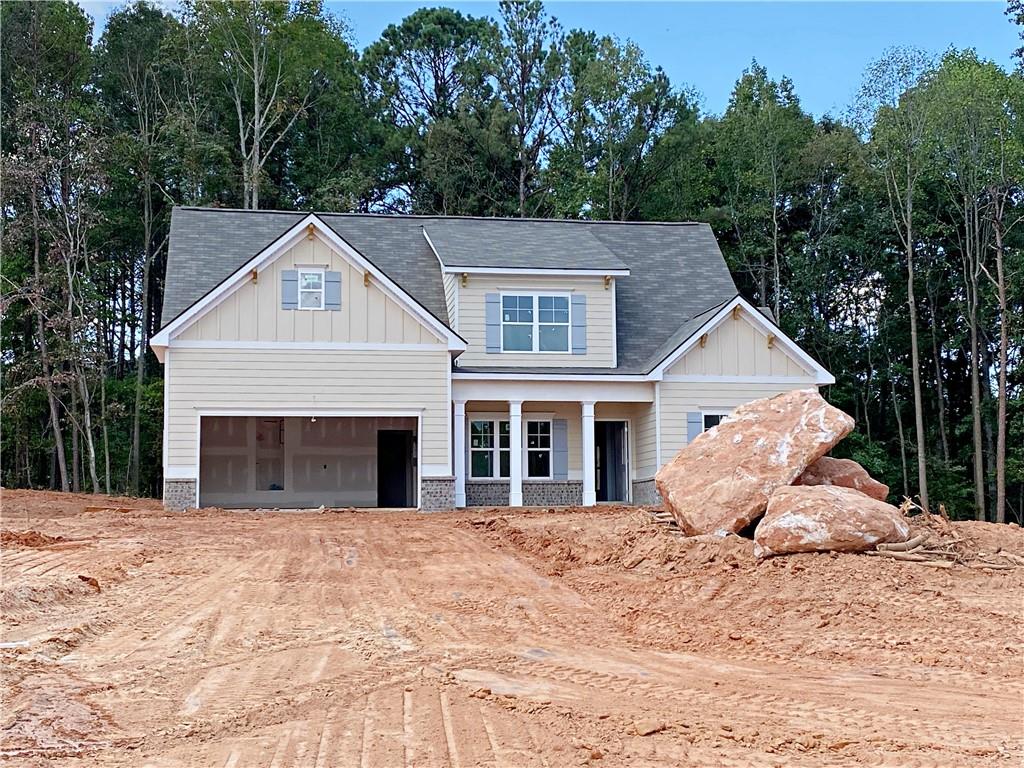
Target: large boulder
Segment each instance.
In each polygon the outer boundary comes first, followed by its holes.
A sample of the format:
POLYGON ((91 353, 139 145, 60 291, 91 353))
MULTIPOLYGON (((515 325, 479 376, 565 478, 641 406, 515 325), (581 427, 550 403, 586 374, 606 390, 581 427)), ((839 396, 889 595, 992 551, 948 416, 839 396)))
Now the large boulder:
POLYGON ((853 460, 823 456, 806 468, 793 484, 806 486, 831 485, 854 489, 880 501, 886 501, 889 493, 888 486, 872 478, 864 468, 853 460))
POLYGON ((821 551, 863 551, 874 549, 879 542, 905 542, 909 536, 909 525, 900 510, 894 506, 870 497, 857 490, 836 486, 821 485, 817 486, 791 486, 777 489, 770 498, 766 514, 755 530, 755 555, 761 558, 782 554, 821 551))
POLYGON ((738 533, 763 514, 772 493, 777 488, 790 485, 808 466, 826 453, 853 429, 854 421, 850 416, 831 406, 813 389, 802 389, 748 403, 738 408, 717 426, 699 435, 656 473, 655 484, 667 508, 686 535, 738 533))

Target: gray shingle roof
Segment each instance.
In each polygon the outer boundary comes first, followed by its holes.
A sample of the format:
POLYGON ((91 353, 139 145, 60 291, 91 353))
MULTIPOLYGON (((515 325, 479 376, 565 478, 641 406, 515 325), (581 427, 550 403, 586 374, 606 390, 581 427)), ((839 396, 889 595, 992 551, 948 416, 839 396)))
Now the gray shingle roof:
POLYGON ((627 267, 598 239, 583 227, 566 227, 562 221, 507 219, 446 218, 425 222, 424 228, 444 267, 536 269, 623 270, 627 267))
MULTIPOLYGON (((317 214, 327 225, 443 322, 448 323, 440 266, 422 233, 425 228, 443 259, 451 259, 452 266, 477 266, 630 270, 630 275, 616 278, 618 369, 570 369, 572 373, 646 373, 707 319, 708 313, 738 293, 709 225, 682 223, 633 223, 350 214, 317 214)), ((303 218, 304 213, 192 208, 175 208, 172 217, 162 324, 167 324, 303 218)), ((495 369, 459 368, 467 372, 495 369)))

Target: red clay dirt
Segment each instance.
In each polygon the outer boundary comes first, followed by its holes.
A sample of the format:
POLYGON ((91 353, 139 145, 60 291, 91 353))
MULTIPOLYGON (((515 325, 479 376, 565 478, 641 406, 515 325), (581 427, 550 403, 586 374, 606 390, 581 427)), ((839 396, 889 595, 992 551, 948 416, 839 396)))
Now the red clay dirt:
MULTIPOLYGON (((848 766, 1016 766, 1024 757, 1021 711, 1024 567, 986 571, 960 562, 947 569, 863 555, 807 554, 756 562, 751 542, 737 537, 678 539, 639 509, 481 510, 444 514, 164 512, 120 499, 39 494, 4 491, 3 527, 67 539, 37 548, 5 547, 0 561, 3 665, 0 752, 4 764, 36 766, 553 766, 848 766)), ((1024 554, 1024 532, 1007 526, 955 523, 960 550, 1024 554)))

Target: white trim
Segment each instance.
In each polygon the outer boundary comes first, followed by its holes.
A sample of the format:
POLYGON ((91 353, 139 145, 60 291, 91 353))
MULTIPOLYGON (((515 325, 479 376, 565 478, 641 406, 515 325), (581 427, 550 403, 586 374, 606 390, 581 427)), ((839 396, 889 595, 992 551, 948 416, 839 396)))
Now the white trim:
POLYGON ((714 408, 698 408, 701 415, 701 424, 702 432, 707 430, 704 419, 707 416, 716 416, 725 417, 731 414, 732 410, 728 409, 714 408))
POLYGON ((322 351, 333 350, 362 351, 436 351, 448 349, 445 344, 416 343, 310 342, 275 341, 194 340, 182 340, 175 338, 170 341, 168 348, 185 349, 238 349, 261 350, 313 350, 322 351))
POLYGON ((422 467, 422 471, 420 473, 424 478, 431 479, 448 479, 453 476, 446 471, 447 468, 445 464, 427 464, 422 467))
POLYGON ((169 411, 171 377, 170 376, 170 355, 168 350, 164 355, 163 366, 164 364, 163 381, 163 424, 162 447, 162 466, 164 470, 164 477, 167 478, 168 462, 169 411))
POLYGON ((446 387, 447 391, 446 412, 446 434, 448 435, 449 447, 446 463, 447 467, 447 474, 454 477, 454 467, 452 451, 451 449, 453 421, 452 407, 453 399, 451 373, 451 366, 446 366, 446 387))
POLYGON ((510 381, 527 382, 531 381, 554 382, 589 382, 612 383, 628 383, 647 382, 652 380, 647 376, 642 374, 549 374, 502 372, 461 372, 455 371, 452 375, 453 380, 482 381, 510 381))
POLYGON ((420 416, 425 409, 411 409, 407 408, 391 409, 356 409, 322 408, 297 406, 293 407, 287 406, 257 409, 241 406, 236 408, 196 408, 195 412, 200 416, 242 416, 265 417, 297 417, 313 416, 326 418, 333 417, 406 417, 411 418, 420 416))
POLYGON ((642 380, 623 383, 611 383, 600 381, 560 381, 542 380, 520 381, 516 383, 505 381, 468 381, 455 379, 452 397, 469 401, 505 401, 512 399, 531 402, 578 402, 584 400, 599 402, 636 402, 651 403, 654 396, 652 382, 642 380))
POLYGON ((596 506, 595 433, 594 427, 595 419, 595 401, 581 401, 581 434, 582 466, 582 506, 596 506))
MULTIPOLYGON (((785 351, 804 366, 818 385, 835 384, 835 377, 805 352, 776 325, 741 296, 737 296, 722 307, 687 339, 661 361, 650 373, 650 378, 663 379, 666 371, 698 342, 702 335, 711 331, 727 318, 736 306, 745 310, 747 319, 766 334, 774 334, 776 343, 785 351)), ((711 377, 699 377, 703 381, 712 381, 711 377)), ((770 381, 781 381, 781 376, 770 381)))
POLYGON ((173 466, 165 466, 163 475, 165 480, 172 479, 194 479, 198 480, 198 466, 175 465, 173 466))
POLYGON ((661 394, 660 390, 661 382, 655 382, 654 387, 655 391, 654 396, 655 420, 655 436, 656 444, 655 449, 656 473, 662 466, 662 439, 661 426, 662 422, 661 415, 661 394))
MULTIPOLYGON (((499 350, 501 355, 530 354, 538 354, 547 355, 572 353, 572 298, 570 293, 558 291, 539 291, 531 289, 516 290, 511 289, 499 291, 499 350), (532 310, 533 348, 529 350, 505 350, 504 345, 504 335, 503 330, 506 323, 503 318, 504 313, 503 306, 505 296, 518 298, 527 297, 532 298, 532 310), (568 319, 566 323, 546 323, 542 325, 562 326, 566 328, 567 345, 565 349, 553 350, 540 350, 540 315, 539 300, 541 296, 566 299, 568 319)), ((510 321, 506 324, 513 326, 527 326, 526 322, 510 321)))
POLYGON ((688 374, 684 375, 664 375, 661 381, 683 383, 743 383, 766 384, 800 384, 810 387, 819 384, 811 374, 805 377, 740 376, 710 376, 695 374, 688 374))
MULTIPOLYGON (((423 440, 423 432, 422 427, 423 415, 422 410, 417 416, 417 427, 414 437, 416 444, 416 464, 415 468, 416 476, 416 484, 414 506, 417 510, 421 508, 422 492, 422 485, 424 474, 424 469, 422 460, 423 440)), ((375 499, 379 507, 379 494, 375 499)))
POLYGON ((372 263, 324 224, 315 214, 308 214, 291 228, 158 332, 149 343, 159 358, 172 338, 179 334, 203 316, 230 294, 249 281, 253 270, 259 272, 307 235, 307 228, 312 224, 314 233, 337 252, 371 275, 385 292, 446 342, 450 350, 465 351, 466 341, 435 317, 372 263))
POLYGON ((617 367, 617 292, 616 281, 613 279, 609 288, 612 292, 611 300, 611 325, 612 353, 612 361, 611 366, 613 369, 617 367))
POLYGON ((580 276, 601 277, 606 276, 625 277, 630 275, 630 269, 580 269, 558 268, 524 268, 502 267, 481 267, 446 265, 442 265, 443 272, 450 274, 459 274, 463 273, 477 274, 516 275, 543 276, 580 276))

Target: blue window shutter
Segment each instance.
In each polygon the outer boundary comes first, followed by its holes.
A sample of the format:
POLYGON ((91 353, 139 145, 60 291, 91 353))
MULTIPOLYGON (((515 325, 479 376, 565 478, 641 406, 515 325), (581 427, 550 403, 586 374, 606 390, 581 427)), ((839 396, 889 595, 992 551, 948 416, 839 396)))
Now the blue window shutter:
POLYGON ((499 353, 501 349, 500 335, 501 331, 500 300, 499 294, 495 293, 488 293, 485 297, 486 350, 487 353, 499 353))
POLYGON ((325 273, 325 300, 324 305, 327 310, 341 310, 341 273, 337 271, 329 271, 325 273))
POLYGON ((571 299, 571 352, 575 355, 586 354, 587 350, 587 300, 585 294, 572 294, 571 299))
POLYGON ((556 480, 568 480, 568 448, 567 419, 553 419, 552 424, 552 477, 556 480))
POLYGON ((298 270, 283 270, 281 274, 282 293, 281 304, 281 308, 287 310, 294 310, 298 308, 298 270))
POLYGON ((695 438, 703 431, 703 415, 699 412, 687 412, 687 427, 688 443, 692 443, 695 438))

